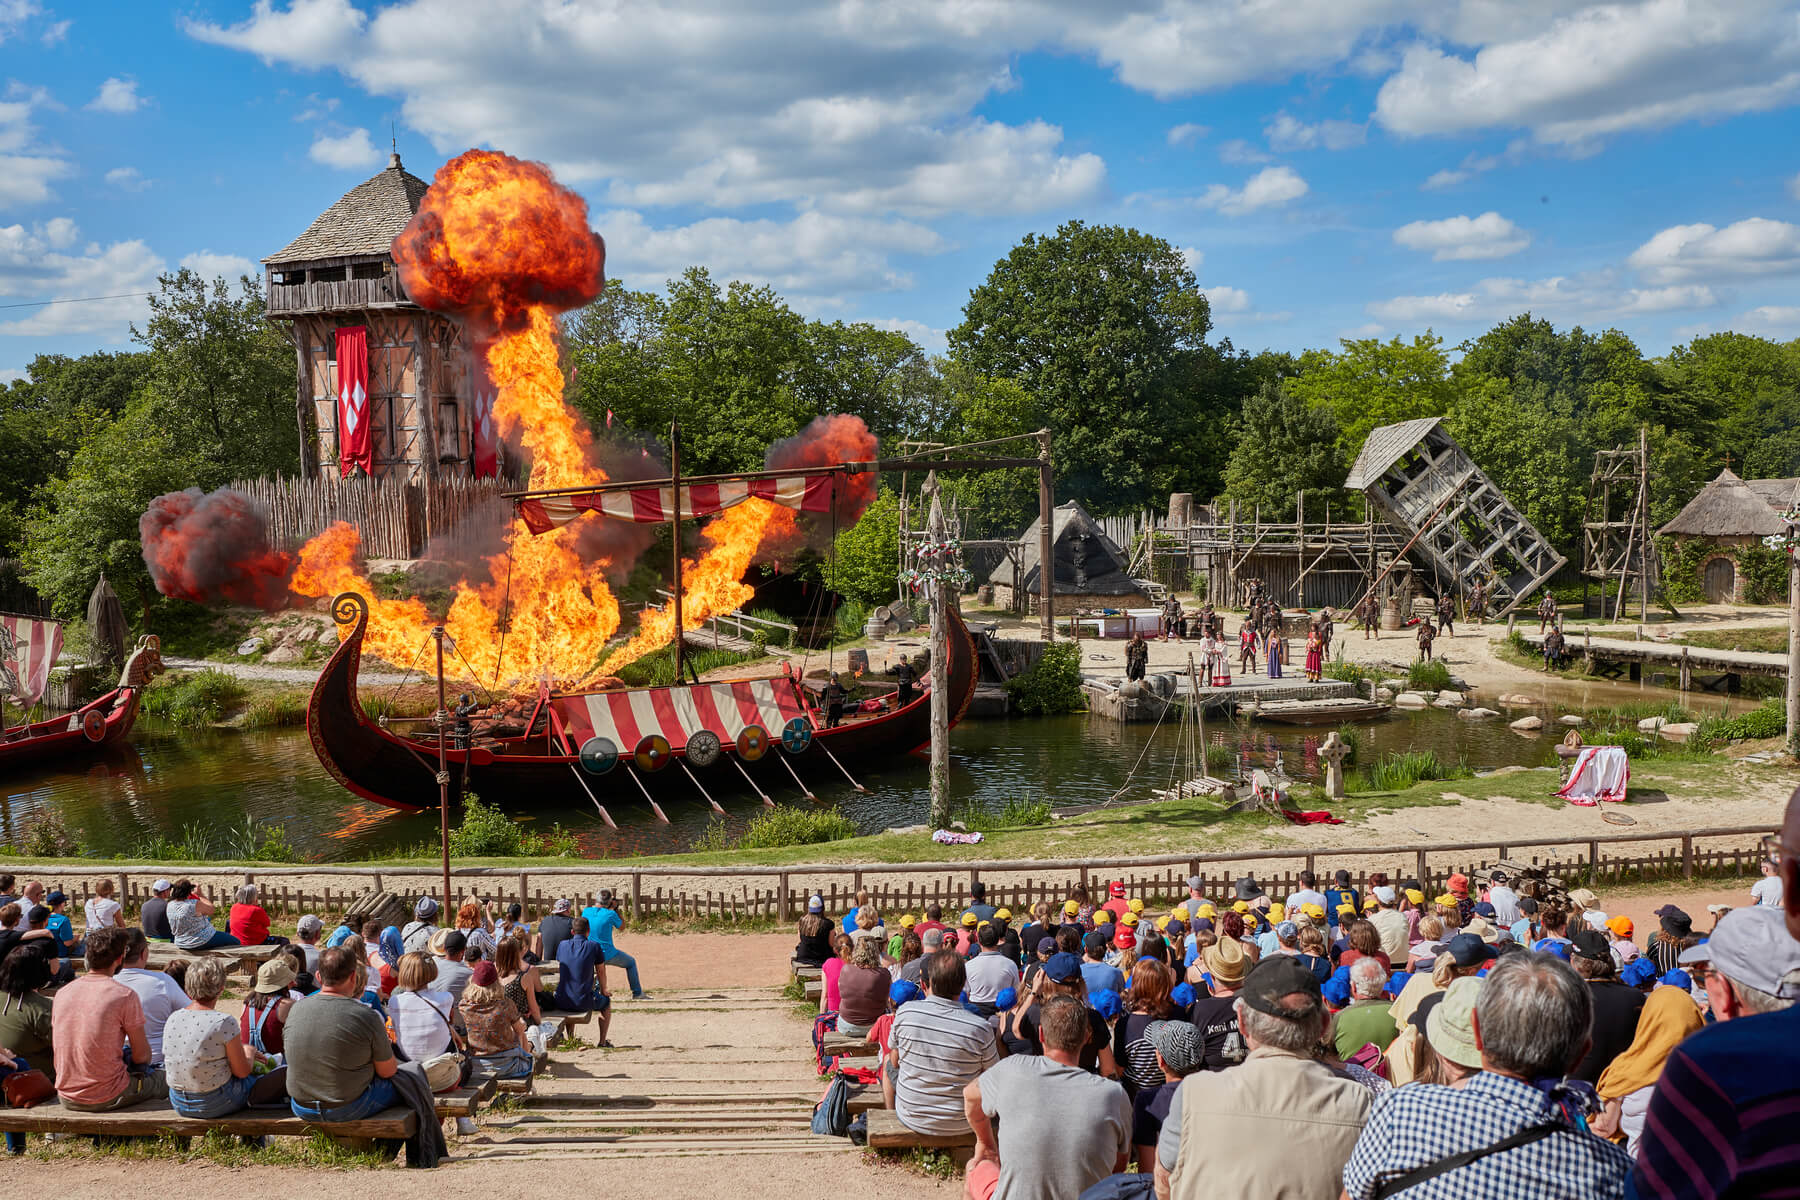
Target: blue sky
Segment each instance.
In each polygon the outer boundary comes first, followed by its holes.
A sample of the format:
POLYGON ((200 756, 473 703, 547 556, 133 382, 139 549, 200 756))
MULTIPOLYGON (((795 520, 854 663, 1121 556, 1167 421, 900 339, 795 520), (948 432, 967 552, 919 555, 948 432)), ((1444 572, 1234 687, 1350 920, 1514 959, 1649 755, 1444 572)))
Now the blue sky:
POLYGON ((692 264, 775 287, 804 313, 901 327, 937 351, 968 293, 1019 237, 1073 219, 1131 224, 1182 246, 1213 303, 1216 329, 1241 347, 1297 350, 1351 336, 1409 336, 1430 326, 1453 344, 1518 311, 1632 334, 1649 354, 1718 328, 1800 337, 1800 5, 1758 0, 1144 0, 638 0, 634 3, 314 0, 197 0, 186 6, 0 0, 0 304, 127 293, 122 299, 0 309, 0 379, 39 354, 124 346, 157 272, 185 264, 234 275, 290 240, 337 197, 384 165, 392 129, 407 167, 421 176, 473 144, 547 161, 588 199, 608 246, 608 275, 645 288, 692 264))

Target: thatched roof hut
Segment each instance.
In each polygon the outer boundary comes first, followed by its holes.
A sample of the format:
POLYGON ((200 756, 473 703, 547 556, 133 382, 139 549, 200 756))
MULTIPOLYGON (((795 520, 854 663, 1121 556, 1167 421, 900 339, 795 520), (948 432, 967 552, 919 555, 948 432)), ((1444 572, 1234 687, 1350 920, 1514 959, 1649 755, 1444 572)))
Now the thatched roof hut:
MULTIPOLYGON (((1129 575, 1130 554, 1111 539, 1079 502, 1071 500, 1053 509, 1052 534, 1053 570, 1053 593, 1057 612, 1096 607, 1142 607, 1150 603, 1148 596, 1154 585, 1150 581, 1129 575)), ((1012 607, 1018 600, 1033 604, 1041 594, 1040 521, 1034 521, 1022 535, 1019 562, 1003 561, 992 572, 988 581, 995 586, 998 603, 1012 607)))
MULTIPOLYGON (((1757 539, 1783 531, 1785 527, 1771 498, 1781 484, 1788 484, 1788 497, 1792 497, 1792 481, 1774 480, 1744 481, 1727 467, 1700 491, 1680 512, 1659 531, 1663 535, 1685 538, 1726 539, 1757 539)), ((1780 506, 1785 507, 1786 496, 1780 506)))

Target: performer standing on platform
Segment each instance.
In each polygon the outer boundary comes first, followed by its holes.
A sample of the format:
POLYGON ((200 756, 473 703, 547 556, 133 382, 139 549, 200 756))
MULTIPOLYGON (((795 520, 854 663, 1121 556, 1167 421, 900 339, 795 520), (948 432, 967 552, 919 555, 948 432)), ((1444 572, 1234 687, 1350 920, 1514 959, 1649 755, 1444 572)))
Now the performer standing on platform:
POLYGON ((1145 676, 1147 666, 1148 650, 1146 641, 1141 633, 1134 633, 1125 649, 1126 681, 1141 681, 1145 676))
POLYGON ((1239 672, 1247 676, 1253 673, 1258 659, 1258 641, 1255 623, 1252 616, 1246 615, 1239 632, 1239 672))
POLYGON ((1269 620, 1269 629, 1266 635, 1267 665, 1267 677, 1271 679, 1282 678, 1282 663, 1285 657, 1285 639, 1282 633, 1281 618, 1277 607, 1269 620))
POLYGON ((1456 614, 1456 602, 1454 596, 1453 589, 1446 589, 1440 596, 1437 602, 1437 612, 1439 620, 1439 626, 1438 633, 1453 637, 1454 633, 1453 625, 1456 614))
POLYGON ((1309 682, 1319 682, 1322 676, 1323 658, 1323 638, 1319 629, 1316 625, 1308 631, 1306 648, 1305 675, 1309 682))
POLYGON ((1358 604, 1355 611, 1362 625, 1366 640, 1379 640, 1380 602, 1372 589, 1358 604))
POLYGON ((1228 687, 1231 683, 1229 656, 1226 643, 1209 630, 1201 642, 1201 667, 1202 675, 1209 678, 1212 687, 1228 687))
POLYGON ((1547 590, 1537 606, 1536 612, 1540 619, 1539 634, 1544 633, 1546 626, 1553 623, 1557 615, 1557 604, 1552 591, 1547 590))
POLYGON ((1418 623, 1417 636, 1421 662, 1433 661, 1433 645, 1436 635, 1436 631, 1429 620, 1423 620, 1418 623))

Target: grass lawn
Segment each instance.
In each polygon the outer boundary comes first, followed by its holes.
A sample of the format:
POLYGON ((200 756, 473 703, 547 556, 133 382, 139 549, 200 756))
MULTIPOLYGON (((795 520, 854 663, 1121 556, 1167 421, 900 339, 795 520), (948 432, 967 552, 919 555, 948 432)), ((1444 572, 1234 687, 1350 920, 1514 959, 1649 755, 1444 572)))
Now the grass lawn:
POLYGON ((1679 640, 1696 647, 1751 652, 1784 653, 1788 647, 1788 627, 1784 624, 1712 630, 1700 630, 1684 634, 1679 640))

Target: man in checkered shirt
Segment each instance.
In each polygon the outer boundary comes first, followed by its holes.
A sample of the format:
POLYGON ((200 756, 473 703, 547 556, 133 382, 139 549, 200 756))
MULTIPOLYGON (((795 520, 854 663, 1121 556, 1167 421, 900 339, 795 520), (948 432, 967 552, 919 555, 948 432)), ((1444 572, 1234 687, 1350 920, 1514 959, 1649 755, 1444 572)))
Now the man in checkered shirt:
POLYGON ((1622 1148, 1561 1120, 1559 1109, 1533 1081, 1561 1078, 1583 1057, 1591 1041, 1592 1003, 1585 982, 1562 960, 1545 953, 1520 952, 1504 956, 1489 972, 1473 1015, 1474 1037, 1484 1068, 1459 1088, 1422 1084, 1396 1089, 1379 1098, 1343 1172, 1344 1194, 1351 1200, 1372 1200, 1379 1187, 1453 1155, 1487 1147, 1540 1123, 1559 1122, 1564 1127, 1530 1142, 1490 1154, 1390 1194, 1400 1200, 1605 1200, 1622 1196, 1632 1161, 1622 1148))

